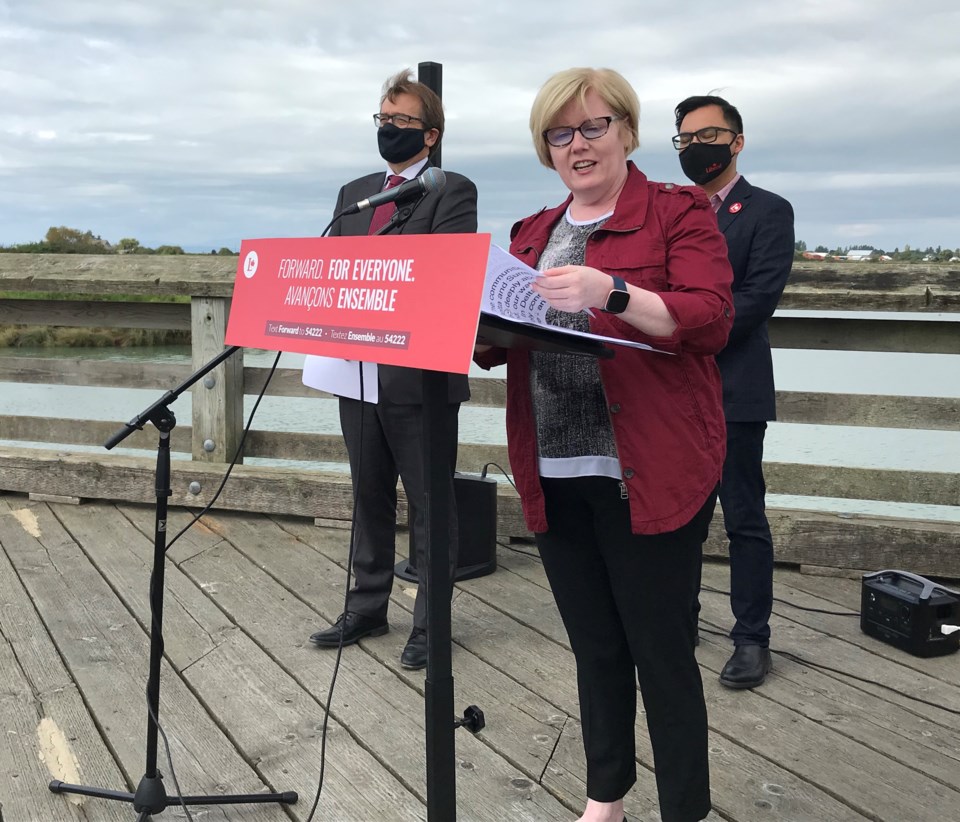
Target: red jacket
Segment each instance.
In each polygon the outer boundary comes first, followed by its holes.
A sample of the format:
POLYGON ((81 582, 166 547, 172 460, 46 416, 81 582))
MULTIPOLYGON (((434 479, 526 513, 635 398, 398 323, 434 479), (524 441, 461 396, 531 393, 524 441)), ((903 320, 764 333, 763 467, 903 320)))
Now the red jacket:
MULTIPOLYGON (((695 187, 650 182, 632 163, 628 163, 628 177, 612 216, 588 240, 584 264, 621 277, 629 283, 658 292, 678 327, 670 337, 650 337, 615 316, 597 311, 589 323, 593 333, 645 342, 671 355, 614 345, 616 356, 599 362, 624 482, 627 486, 633 533, 652 534, 673 531, 691 520, 720 480, 725 451, 725 433, 720 376, 713 356, 725 346, 733 320, 732 273, 724 240, 705 195, 695 187)), ((528 353, 522 350, 495 349, 475 358, 485 368, 508 362, 506 419, 509 456, 528 528, 537 533, 549 530, 538 472, 528 353)), ((552 230, 571 200, 522 220, 512 228, 510 253, 534 268, 552 230)))

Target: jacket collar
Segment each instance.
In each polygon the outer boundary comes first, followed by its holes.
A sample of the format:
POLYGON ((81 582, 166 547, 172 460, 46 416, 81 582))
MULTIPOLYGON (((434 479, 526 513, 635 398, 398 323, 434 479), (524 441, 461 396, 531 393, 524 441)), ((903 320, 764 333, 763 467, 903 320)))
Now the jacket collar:
MULTIPOLYGON (((643 226, 649 203, 649 191, 646 177, 635 165, 632 161, 627 161, 627 179, 621 191, 613 214, 603 226, 603 231, 630 231, 638 229, 643 226)), ((571 193, 562 204, 551 209, 545 209, 532 216, 516 223, 511 230, 511 241, 523 234, 521 241, 524 245, 532 245, 539 249, 544 247, 553 227, 562 216, 571 203, 573 198, 571 193)))

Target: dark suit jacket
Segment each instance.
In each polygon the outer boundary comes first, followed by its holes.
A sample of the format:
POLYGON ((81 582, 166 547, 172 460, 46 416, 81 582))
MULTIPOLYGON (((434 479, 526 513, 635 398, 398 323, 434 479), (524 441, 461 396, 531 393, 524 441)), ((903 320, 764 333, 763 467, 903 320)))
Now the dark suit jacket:
POLYGON ((767 321, 774 313, 790 274, 794 252, 794 215, 790 203, 778 195, 750 185, 742 176, 721 205, 717 215, 719 227, 726 239, 729 259, 734 273, 733 290, 735 318, 727 345, 716 357, 723 383, 724 412, 727 420, 737 422, 776 420, 775 391, 767 321))
MULTIPOLYGON (((423 197, 408 220, 398 228, 394 227, 387 233, 408 234, 475 233, 477 229, 477 189, 473 182, 461 175, 453 172, 445 172, 446 184, 441 191, 430 193, 423 197)), ((378 371, 381 397, 394 403, 407 404, 418 404, 422 402, 422 372, 418 369, 380 365, 378 371)), ((351 181, 340 189, 334 213, 339 213, 346 207, 381 191, 385 180, 385 172, 378 172, 351 181)), ((329 236, 362 236, 367 235, 374 209, 366 209, 358 213, 347 216, 335 222, 329 236)), ((449 379, 448 401, 452 403, 464 402, 470 398, 467 376, 450 374, 449 379)), ((431 167, 429 161, 420 173, 431 167)), ((457 261, 451 260, 451 267, 455 267, 457 261)))

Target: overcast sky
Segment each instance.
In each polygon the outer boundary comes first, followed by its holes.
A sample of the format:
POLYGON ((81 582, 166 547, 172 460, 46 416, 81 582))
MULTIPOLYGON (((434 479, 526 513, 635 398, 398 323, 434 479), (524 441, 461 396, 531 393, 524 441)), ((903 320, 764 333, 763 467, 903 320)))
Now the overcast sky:
POLYGON ((340 184, 381 168, 372 118, 385 77, 428 60, 443 64, 443 93, 448 119, 442 165, 472 177, 480 190, 480 228, 505 245, 511 222, 565 196, 558 177, 537 163, 526 124, 538 86, 554 71, 578 65, 614 67, 633 84, 641 100, 641 147, 631 158, 653 179, 684 182, 671 142, 674 106, 682 98, 719 89, 744 115, 746 146, 738 168, 755 184, 776 191, 794 204, 798 237, 812 247, 868 243, 884 248, 960 245, 960 2, 953 0, 690 0, 680 3, 633 0, 493 0, 421 3, 314 0, 0 0, 0 245, 40 240, 52 224, 93 231, 111 242, 131 236, 150 246, 173 243, 192 251, 231 246, 248 237, 315 236, 326 226, 340 184), (403 22, 388 22, 394 8, 418 14, 403 22))

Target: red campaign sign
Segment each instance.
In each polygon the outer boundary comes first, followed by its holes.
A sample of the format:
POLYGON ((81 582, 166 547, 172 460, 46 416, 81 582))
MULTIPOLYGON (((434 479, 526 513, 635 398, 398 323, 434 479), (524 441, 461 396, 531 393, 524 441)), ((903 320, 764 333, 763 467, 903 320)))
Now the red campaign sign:
POLYGON ((466 374, 470 367, 479 317, 481 296, 490 244, 490 234, 440 234, 426 235, 254 239, 242 242, 225 342, 229 345, 293 352, 466 374))

